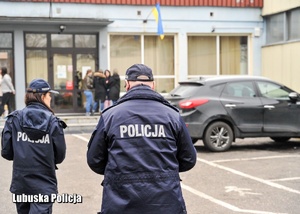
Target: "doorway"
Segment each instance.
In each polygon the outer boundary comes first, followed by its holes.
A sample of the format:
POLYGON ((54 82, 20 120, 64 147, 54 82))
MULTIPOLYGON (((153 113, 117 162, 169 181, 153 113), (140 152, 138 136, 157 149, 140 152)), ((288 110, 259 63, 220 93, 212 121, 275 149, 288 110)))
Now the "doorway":
POLYGON ((42 78, 49 82, 52 88, 60 92, 58 95, 53 95, 51 107, 56 113, 78 113, 85 112, 85 98, 82 90, 81 83, 87 69, 92 69, 94 72, 98 67, 98 34, 88 33, 66 33, 62 34, 52 33, 43 33, 27 32, 24 34, 25 38, 26 68, 26 88, 32 80, 36 78, 42 78))
POLYGON ((50 71, 49 82, 51 86, 52 84, 55 90, 59 91, 59 94, 55 95, 52 100, 52 107, 55 112, 60 113, 74 113, 85 112, 85 104, 86 100, 82 88, 82 81, 88 69, 96 70, 96 64, 97 60, 96 53, 78 52, 77 49, 76 53, 65 50, 55 50, 57 51, 52 51, 50 59, 50 71))

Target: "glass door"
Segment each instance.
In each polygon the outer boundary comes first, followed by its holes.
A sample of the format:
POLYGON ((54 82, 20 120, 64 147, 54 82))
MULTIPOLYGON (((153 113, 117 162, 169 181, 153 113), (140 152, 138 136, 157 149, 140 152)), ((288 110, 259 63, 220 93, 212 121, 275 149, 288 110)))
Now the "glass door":
POLYGON ((85 112, 85 97, 82 88, 82 81, 88 69, 95 71, 96 59, 95 54, 63 53, 53 53, 52 56, 52 69, 53 71, 49 78, 55 90, 59 91, 59 94, 54 96, 52 100, 52 107, 56 113, 72 113, 85 112))
POLYGON ((81 54, 76 54, 76 59, 75 57, 76 62, 76 66, 75 83, 74 83, 76 90, 74 93, 75 95, 75 97, 76 107, 77 105, 80 110, 81 108, 81 112, 85 112, 85 107, 86 101, 84 93, 82 89, 82 81, 84 78, 88 69, 90 69, 94 72, 96 68, 96 59, 95 54, 85 54, 79 53, 81 54))
POLYGON ((61 92, 57 95, 55 95, 54 99, 52 99, 53 104, 53 109, 57 112, 69 112, 73 111, 74 106, 73 103, 74 95, 73 90, 74 92, 73 67, 73 59, 72 54, 63 54, 55 53, 52 55, 53 63, 53 70, 52 77, 49 78, 53 80, 53 84, 54 90, 61 92))

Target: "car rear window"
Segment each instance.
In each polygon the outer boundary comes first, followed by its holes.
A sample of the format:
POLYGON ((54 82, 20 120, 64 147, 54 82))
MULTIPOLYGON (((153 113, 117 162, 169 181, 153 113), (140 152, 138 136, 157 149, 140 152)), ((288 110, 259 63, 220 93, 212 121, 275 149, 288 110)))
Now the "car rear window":
POLYGON ((176 96, 185 97, 190 96, 196 92, 199 88, 200 87, 202 87, 202 85, 196 84, 198 85, 194 84, 182 84, 180 85, 171 91, 170 94, 172 96, 176 96))

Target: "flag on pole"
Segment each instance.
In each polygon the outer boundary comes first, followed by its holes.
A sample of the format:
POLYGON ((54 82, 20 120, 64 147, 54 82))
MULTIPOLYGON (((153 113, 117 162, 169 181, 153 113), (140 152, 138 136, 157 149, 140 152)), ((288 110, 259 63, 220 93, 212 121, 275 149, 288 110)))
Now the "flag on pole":
POLYGON ((157 25, 157 34, 161 36, 160 37, 162 40, 164 37, 163 27, 162 24, 162 20, 160 10, 160 6, 158 2, 155 7, 152 10, 152 12, 155 18, 157 25))

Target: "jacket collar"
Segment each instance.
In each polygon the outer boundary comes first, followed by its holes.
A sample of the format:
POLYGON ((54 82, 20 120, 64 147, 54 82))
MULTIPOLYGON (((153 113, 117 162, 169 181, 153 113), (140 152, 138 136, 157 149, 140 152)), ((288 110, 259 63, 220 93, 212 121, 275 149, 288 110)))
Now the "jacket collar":
MULTIPOLYGON (((159 102, 169 107, 178 112, 180 111, 175 107, 170 104, 167 100, 165 100, 163 96, 153 90, 148 86, 144 85, 139 85, 132 88, 124 95, 117 101, 115 105, 116 105, 120 104, 129 100, 140 99, 151 100, 159 102)), ((103 112, 107 110, 108 108, 103 111, 103 112)))

